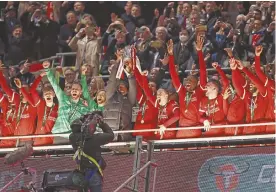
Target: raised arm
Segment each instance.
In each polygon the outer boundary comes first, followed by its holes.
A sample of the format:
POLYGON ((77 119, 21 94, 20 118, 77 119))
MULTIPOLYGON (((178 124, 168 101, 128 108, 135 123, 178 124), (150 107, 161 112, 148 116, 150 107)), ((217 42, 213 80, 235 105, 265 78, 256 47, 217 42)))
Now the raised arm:
POLYGON ((261 69, 261 63, 260 56, 262 52, 263 48, 262 46, 257 46, 255 50, 255 55, 256 53, 255 60, 255 69, 256 73, 259 78, 264 84, 267 87, 269 87, 273 89, 274 91, 275 89, 275 82, 267 77, 263 71, 261 69))
POLYGON ((43 61, 43 66, 45 70, 46 68, 46 74, 50 83, 51 84, 54 91, 59 102, 61 102, 64 97, 67 97, 57 82, 55 75, 53 71, 49 69, 50 65, 50 62, 46 61, 44 63, 43 61))
POLYGON ((82 89, 83 98, 88 102, 89 108, 94 109, 96 108, 97 104, 91 97, 89 92, 86 78, 85 74, 87 70, 87 67, 83 66, 82 67, 81 81, 82 89))
POLYGON ((117 86, 116 74, 119 66, 118 67, 119 63, 118 65, 117 63, 113 65, 109 78, 108 83, 107 81, 107 86, 105 87, 106 93, 106 100, 109 100, 113 95, 116 92, 117 86))
POLYGON ((200 71, 200 86, 202 90, 205 89, 206 83, 207 85, 207 76, 206 65, 204 59, 203 53, 202 50, 204 42, 204 37, 198 35, 197 37, 196 48, 198 56, 199 65, 200 71))
POLYGON ((13 90, 11 89, 6 80, 6 79, 3 74, 1 70, 0 72, 0 84, 2 88, 2 89, 8 96, 8 97, 12 98, 14 94, 13 90))
POLYGON ((264 98, 267 94, 267 90, 266 88, 260 79, 251 73, 248 69, 249 68, 244 67, 243 69, 242 67, 242 70, 249 78, 255 85, 259 91, 262 95, 264 98))
POLYGON ((133 75, 130 75, 126 78, 128 78, 129 86, 128 98, 131 104, 134 105, 135 105, 137 100, 136 99, 137 90, 136 89, 136 81, 133 75))
POLYGON ((136 96, 136 100, 137 100, 139 105, 142 104, 145 99, 143 93, 142 89, 138 83, 136 85, 136 92, 137 90, 136 96))
POLYGON ((23 88, 20 80, 21 79, 15 78, 14 81, 15 84, 22 94, 23 96, 31 106, 35 107, 35 103, 33 99, 29 93, 28 93, 24 87, 23 88))
MULTIPOLYGON (((34 81, 30 87, 29 93, 30 92, 34 92, 34 90, 36 90, 43 77, 44 76, 39 75, 34 81)), ((45 74, 46 76, 46 73, 45 74)))
POLYGON ((244 100, 245 98, 249 98, 251 95, 251 93, 245 89, 241 83, 242 81, 243 83, 244 78, 241 73, 237 68, 237 65, 235 59, 230 59, 230 67, 232 70, 232 79, 233 85, 236 91, 237 91, 237 96, 238 94, 240 98, 244 100))
POLYGON ((222 80, 223 89, 225 90, 228 86, 229 88, 230 83, 227 77, 224 72, 223 72, 221 68, 218 64, 217 62, 213 63, 212 64, 212 65, 216 70, 220 76, 222 80))
MULTIPOLYGON (((172 80, 173 85, 174 87, 177 91, 178 93, 181 89, 182 85, 176 70, 174 59, 173 50, 173 42, 174 41, 170 40, 167 47, 168 47, 169 61, 169 69, 172 80)), ((166 58, 165 57, 162 63, 165 64, 164 62, 166 58)))

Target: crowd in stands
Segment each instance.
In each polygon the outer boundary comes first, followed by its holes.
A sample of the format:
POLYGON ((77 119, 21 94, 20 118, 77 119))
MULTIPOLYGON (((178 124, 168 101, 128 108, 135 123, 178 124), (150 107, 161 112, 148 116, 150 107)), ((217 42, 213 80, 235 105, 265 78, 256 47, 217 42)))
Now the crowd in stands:
MULTIPOLYGON (((273 1, 241 2, 235 2, 235 14, 231 9, 232 3, 207 1, 191 2, 169 2, 161 10, 159 6, 153 10, 153 17, 150 22, 143 17, 143 6, 137 2, 117 2, 111 5, 124 8, 124 13, 111 12, 108 25, 99 24, 99 19, 86 9, 87 5, 95 2, 6 2, 5 8, 1 9, 0 31, 3 47, 0 76, 0 105, 1 109, 0 128, 0 136, 11 136, 71 133, 70 125, 80 117, 94 111, 102 111, 105 122, 114 130, 129 130, 160 129, 156 132, 146 132, 115 134, 115 141, 129 141, 139 134, 145 139, 163 139, 208 137, 275 133, 275 125, 226 128, 211 128, 216 125, 275 122, 275 5, 273 1), (37 60, 54 56, 59 52, 76 52, 75 57, 65 59, 65 66, 58 66, 53 68, 50 61, 39 62, 37 60), (203 125, 205 129, 195 129, 169 130, 174 127, 194 127, 203 125), (137 115, 133 118, 134 108, 138 108, 137 115), (104 79, 102 75, 108 75, 108 79, 104 79)), ((20 146, 25 144, 42 145, 68 143, 68 139, 61 137, 46 137, 42 138, 13 140, 0 140, 0 147, 20 146)))

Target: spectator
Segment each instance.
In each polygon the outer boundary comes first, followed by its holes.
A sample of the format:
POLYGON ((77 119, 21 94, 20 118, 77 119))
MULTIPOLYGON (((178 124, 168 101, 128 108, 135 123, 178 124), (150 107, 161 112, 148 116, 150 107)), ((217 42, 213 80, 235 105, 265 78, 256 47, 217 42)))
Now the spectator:
POLYGON ((90 83, 89 87, 90 97, 95 100, 96 100, 97 94, 100 92, 98 91, 104 90, 105 84, 102 78, 103 77, 92 77, 90 83))
POLYGON ((93 76, 98 76, 99 74, 99 66, 100 68, 99 61, 99 55, 101 52, 101 45, 100 28, 96 28, 88 25, 87 27, 81 29, 72 39, 69 44, 69 45, 73 51, 77 51, 76 66, 76 70, 79 70, 81 65, 87 63, 85 64, 91 65, 91 66, 93 70, 93 76))
POLYGON ((8 34, 11 34, 14 28, 14 26, 19 25, 20 25, 20 23, 18 19, 17 21, 16 14, 16 9, 13 7, 9 7, 6 11, 6 16, 5 21, 7 29, 8 34))
POLYGON ((37 9, 34 13, 31 20, 31 25, 35 32, 36 37, 38 38, 40 43, 39 42, 40 53, 42 58, 48 58, 55 55, 58 51, 58 46, 57 41, 58 43, 59 26, 57 22, 48 19, 46 13, 39 9, 37 9))
POLYGON ((74 3, 74 11, 76 14, 78 22, 79 21, 81 21, 82 17, 85 13, 84 11, 85 9, 85 2, 79 1, 78 1, 74 3))
MULTIPOLYGON (((61 47, 61 51, 64 52, 70 52, 71 50, 69 46, 68 45, 70 41, 75 35, 75 30, 77 23, 77 18, 75 13, 71 11, 66 14, 67 24, 63 24, 65 25, 61 26, 59 36, 59 44, 61 47)), ((67 65, 67 62, 66 63, 67 65)))
MULTIPOLYGON (((132 108, 136 102, 136 83, 134 78, 130 71, 132 67, 128 67, 129 71, 129 75, 126 77, 126 80, 120 80, 116 79, 116 74, 119 67, 119 63, 116 63, 112 68, 108 83, 105 89, 106 91, 106 99, 107 101, 105 105, 104 113, 104 119, 107 124, 111 127, 113 131, 118 130, 131 130, 132 128, 131 122, 132 118, 132 108)), ((115 134, 115 141, 127 141, 131 139, 131 134, 115 134)), ((127 65, 132 65, 130 58, 124 58, 124 65, 129 66, 127 65)), ((120 59, 117 60, 120 61, 120 59)))
POLYGON ((34 44, 34 39, 31 38, 25 35, 23 35, 22 27, 20 26, 15 26, 12 33, 12 36, 9 37, 9 45, 8 52, 5 57, 6 63, 8 65, 13 66, 11 65, 16 65, 23 60, 27 58, 31 58, 33 55, 32 48, 34 44))

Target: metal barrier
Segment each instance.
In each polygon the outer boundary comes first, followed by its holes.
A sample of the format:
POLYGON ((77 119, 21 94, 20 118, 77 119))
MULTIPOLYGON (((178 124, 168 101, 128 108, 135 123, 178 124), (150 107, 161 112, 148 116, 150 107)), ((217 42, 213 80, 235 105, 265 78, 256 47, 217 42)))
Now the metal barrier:
MULTIPOLYGON (((68 134, 54 134, 36 135, 32 135, 18 136, 14 136, 0 137, 0 140, 20 139, 31 138, 51 137, 69 137, 70 134, 66 133, 68 134)), ((222 125, 217 125, 211 126, 212 129, 221 128, 225 128, 242 127, 261 126, 271 125, 275 125, 276 127, 276 122, 269 122, 265 123, 260 123, 244 124, 240 124, 222 125)), ((143 130, 124 130, 114 131, 114 133, 129 133, 154 132, 159 131, 159 129, 147 129, 143 130)), ((168 128, 168 130, 181 130, 200 129, 204 129, 204 126, 194 126, 190 127, 184 127, 168 128)))

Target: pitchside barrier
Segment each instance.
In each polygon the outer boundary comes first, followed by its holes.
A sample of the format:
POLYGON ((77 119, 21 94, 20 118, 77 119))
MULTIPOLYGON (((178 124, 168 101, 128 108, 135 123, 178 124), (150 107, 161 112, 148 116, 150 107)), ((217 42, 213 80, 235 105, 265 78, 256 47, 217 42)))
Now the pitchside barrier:
MULTIPOLYGON (((252 135, 197 138, 166 140, 159 140, 151 141, 155 149, 151 157, 157 165, 158 169, 155 187, 155 191, 166 192, 200 192, 228 192, 232 191, 245 192, 275 192, 275 147, 263 145, 259 147, 235 148, 230 148, 202 150, 194 150, 170 151, 172 149, 195 146, 224 145, 234 145, 250 143, 275 143, 275 134, 266 134, 264 135, 252 135)), ((70 145, 38 146, 34 147, 34 154, 24 162, 26 167, 31 167, 36 169, 36 187, 41 186, 43 172, 47 170, 57 171, 66 170, 72 170, 76 168, 75 162, 72 159, 73 150, 70 145)), ((105 145, 104 148, 113 151, 121 152, 121 149, 127 149, 128 154, 118 155, 108 152, 104 156, 107 162, 107 168, 104 172, 104 192, 112 192, 117 188, 132 175, 133 165, 133 159, 138 158, 131 152, 135 147, 136 143, 133 141, 128 142, 116 142, 105 145)), ((19 167, 11 167, 4 165, 2 158, 0 161, 0 188, 2 187, 16 175, 21 171, 19 167)), ((31 176, 25 175, 7 191, 14 192, 30 182, 31 176)), ((236 127, 271 125, 275 125, 275 121, 270 123, 232 125, 224 125, 225 128, 236 127)), ((147 161, 146 142, 142 142, 141 162, 145 164, 147 161)), ((44 137, 47 135, 32 135, 28 136, 0 137, 0 139, 30 138, 39 137, 44 137)), ((1 148, 0 152, 2 156, 16 149, 17 148, 1 148)), ((138 184, 138 191, 144 191, 144 184, 140 176, 138 184)), ((174 130, 189 129, 201 129, 204 127, 190 127, 186 128, 173 128, 174 130)), ((116 131, 117 133, 136 132, 134 129, 129 131, 116 131)), ((47 136, 65 136, 65 134, 55 134, 47 136)), ((212 128, 221 128, 221 126, 213 126, 212 128)), ((148 129, 142 131, 157 131, 148 129)), ((150 179, 153 180, 151 173, 150 179)), ((119 191, 128 191, 124 189, 119 191)), ((151 184, 150 189, 153 189, 151 184)))
MULTIPOLYGON (((275 192, 275 148, 271 146, 264 146, 262 147, 232 148, 205 150, 167 151, 154 151, 152 157, 158 168, 155 189, 156 192, 238 192, 275 192)), ((112 192, 131 176, 132 172, 134 155, 130 154, 118 155, 113 155, 108 153, 103 156, 107 163, 107 167, 104 173, 104 192, 112 192)), ((41 186, 44 171, 49 170, 56 171, 76 169, 76 166, 71 155, 57 155, 41 156, 35 155, 24 162, 26 167, 31 167, 36 169, 36 187, 41 186)), ((0 159, 0 188, 2 187, 13 178, 21 171, 19 166, 11 167, 4 165, 3 159, 0 159)), ((20 187, 28 184, 31 180, 31 176, 25 175, 6 191, 13 192, 19 191, 20 187)), ((164 142, 172 148, 175 147, 174 142, 180 142, 184 143, 192 140, 188 139, 183 141, 178 140, 154 141, 154 146, 157 147, 164 142)), ((49 148, 45 147, 35 147, 35 151, 58 151, 69 147, 57 147, 49 146, 49 148)), ((144 191, 144 186, 143 179, 139 178, 138 192, 144 191)), ((147 153, 141 152, 141 162, 145 164, 147 160, 147 153)), ((130 143, 110 143, 106 147, 119 145, 124 146, 132 144, 130 143)), ((123 189, 119 191, 125 192, 130 190, 123 189)), ((152 183, 153 177, 153 173, 150 178, 152 183)), ((150 192, 152 189, 152 185, 150 185, 150 192)), ((208 138, 210 141, 214 138, 208 138)), ((5 152, 13 150, 10 149, 5 152)))

